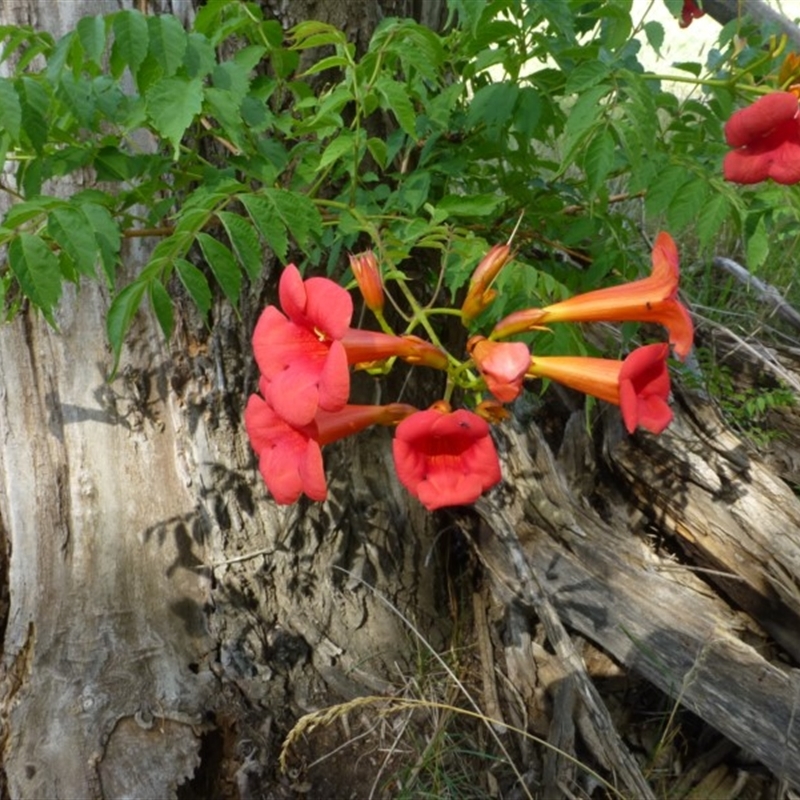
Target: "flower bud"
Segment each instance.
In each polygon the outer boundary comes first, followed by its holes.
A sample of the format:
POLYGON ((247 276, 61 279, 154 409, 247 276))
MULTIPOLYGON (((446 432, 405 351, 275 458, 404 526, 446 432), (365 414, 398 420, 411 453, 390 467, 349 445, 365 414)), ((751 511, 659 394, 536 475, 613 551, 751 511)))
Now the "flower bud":
POLYGON ((355 255, 349 254, 350 265, 365 303, 372 312, 381 312, 384 305, 384 297, 380 271, 374 254, 371 250, 355 255))
POLYGON ((510 247, 506 244, 493 246, 476 268, 471 278, 467 294, 461 309, 462 321, 467 324, 477 317, 483 310, 489 306, 498 293, 490 287, 504 265, 510 260, 511 252, 510 247))
POLYGON ((504 421, 510 417, 510 412, 504 408, 502 404, 494 400, 484 400, 478 404, 475 410, 476 414, 484 419, 491 424, 495 424, 504 421))

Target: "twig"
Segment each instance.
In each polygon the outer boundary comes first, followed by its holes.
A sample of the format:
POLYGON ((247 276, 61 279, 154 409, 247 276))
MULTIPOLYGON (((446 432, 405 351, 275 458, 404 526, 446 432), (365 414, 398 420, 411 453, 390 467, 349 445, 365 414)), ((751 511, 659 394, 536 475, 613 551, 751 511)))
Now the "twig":
POLYGON ((800 313, 789 304, 778 289, 753 275, 742 265, 729 258, 718 256, 713 259, 713 265, 731 275, 748 288, 753 289, 758 300, 762 303, 772 308, 774 313, 797 330, 800 330, 800 313))
MULTIPOLYGON (((642 197, 646 194, 645 190, 642 190, 635 193, 623 193, 609 196, 607 201, 609 205, 624 201, 642 197)), ((585 210, 586 206, 585 204, 575 204, 563 208, 561 213, 567 215, 575 215, 585 210)))
POLYGON ((227 566, 232 564, 250 560, 263 555, 270 555, 274 553, 275 549, 264 549, 244 554, 233 558, 207 564, 198 565, 196 569, 200 570, 211 569, 215 569, 222 566, 227 566))
MULTIPOLYGON (((503 719, 498 696, 494 673, 494 660, 488 627, 486 611, 483 598, 480 592, 474 592, 473 597, 473 610, 475 621, 475 625, 480 654, 484 704, 486 708, 486 716, 499 721, 503 719)), ((499 734, 507 733, 504 725, 496 727, 499 734)))

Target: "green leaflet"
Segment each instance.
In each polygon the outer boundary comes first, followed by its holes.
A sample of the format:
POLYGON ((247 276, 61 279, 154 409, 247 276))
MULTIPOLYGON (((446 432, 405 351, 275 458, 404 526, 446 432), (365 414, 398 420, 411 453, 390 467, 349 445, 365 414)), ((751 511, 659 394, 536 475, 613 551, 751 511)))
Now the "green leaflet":
POLYGON ((146 104, 148 116, 156 130, 173 146, 173 158, 178 159, 181 140, 185 132, 202 109, 202 82, 199 78, 189 79, 178 77, 160 79, 150 87, 146 97, 146 104))
POLYGON ((22 106, 16 89, 12 81, 4 77, 0 77, 0 129, 6 130, 10 136, 13 142, 17 142, 20 137, 22 120, 22 106))
POLYGON ((8 262, 22 290, 35 306, 41 310, 48 321, 54 324, 52 313, 61 295, 61 276, 58 259, 41 237, 23 232, 10 243, 8 251, 8 262))
POLYGON ((111 345, 114 359, 111 377, 116 373, 120 358, 124 339, 130 327, 134 316, 140 307, 143 296, 148 287, 147 283, 140 280, 132 283, 125 287, 114 297, 106 317, 106 332, 111 345))
POLYGON ((228 212, 218 212, 217 216, 222 223, 237 257, 250 278, 254 280, 260 275, 263 263, 263 258, 257 234, 250 222, 240 215, 228 212))
POLYGON ((209 313, 212 301, 212 294, 207 280, 199 269, 183 258, 177 258, 174 263, 175 268, 180 280, 204 317, 209 313))
POLYGON ((99 255, 99 246, 91 223, 82 208, 73 206, 67 206, 51 210, 48 219, 47 231, 56 242, 70 257, 79 273, 86 276, 95 277, 95 264, 99 255))
POLYGON ((235 306, 238 302, 242 281, 241 271, 230 249, 216 239, 202 232, 197 235, 197 241, 211 270, 229 301, 235 306))
POLYGON ((172 333, 174 326, 174 315, 172 303, 172 299, 162 284, 159 280, 153 280, 147 283, 149 298, 155 314, 165 338, 169 339, 172 333))
POLYGON ((165 77, 172 77, 182 65, 187 46, 187 33, 178 19, 171 15, 162 14, 157 16, 147 16, 149 47, 149 53, 159 65, 165 77))
POLYGON ((139 11, 131 10, 124 10, 117 13, 113 18, 112 28, 114 37, 111 53, 111 65, 113 74, 117 77, 121 76, 126 66, 134 76, 147 55, 149 43, 149 35, 147 20, 139 11))

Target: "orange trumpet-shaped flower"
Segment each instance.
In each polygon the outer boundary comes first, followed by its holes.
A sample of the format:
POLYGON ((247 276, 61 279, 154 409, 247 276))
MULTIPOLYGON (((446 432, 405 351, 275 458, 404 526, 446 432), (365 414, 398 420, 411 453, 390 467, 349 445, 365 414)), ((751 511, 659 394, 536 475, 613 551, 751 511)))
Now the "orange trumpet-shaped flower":
POLYGON ((472 336, 467 344, 467 349, 484 379, 489 390, 499 401, 506 403, 512 402, 521 393, 524 379, 530 363, 530 352, 525 344, 518 342, 495 342, 480 336, 472 336))
POLYGON ((670 390, 670 383, 666 363, 669 346, 663 343, 644 346, 636 349, 624 361, 586 357, 533 357, 527 375, 531 377, 548 378, 564 385, 613 404, 620 406, 624 423, 630 434, 638 425, 656 434, 661 433, 672 420, 672 412, 667 403, 670 390))
POLYGON ((381 312, 384 305, 384 295, 380 272, 374 252, 370 251, 355 255, 349 255, 350 265, 359 288, 366 305, 372 312, 381 312))
POLYGON ((670 340, 678 357, 684 359, 690 351, 693 340, 693 325, 689 313, 677 298, 679 275, 678 251, 674 241, 668 233, 662 232, 657 235, 652 255, 653 269, 650 277, 620 285, 584 293, 541 309, 529 309, 513 313, 498 323, 492 333, 492 338, 503 338, 515 333, 537 329, 554 322, 614 322, 631 321, 659 323, 668 329, 670 340))
POLYGON ((466 325, 480 314, 483 310, 489 306, 498 293, 490 287, 504 265, 509 261, 511 252, 510 248, 506 243, 492 247, 476 268, 471 278, 467 294, 461 309, 462 321, 466 325))
POLYGON ((378 361, 395 356, 415 365, 422 365, 445 370, 448 364, 447 354, 429 342, 412 335, 396 336, 380 332, 353 328, 349 328, 341 339, 349 365, 378 361))

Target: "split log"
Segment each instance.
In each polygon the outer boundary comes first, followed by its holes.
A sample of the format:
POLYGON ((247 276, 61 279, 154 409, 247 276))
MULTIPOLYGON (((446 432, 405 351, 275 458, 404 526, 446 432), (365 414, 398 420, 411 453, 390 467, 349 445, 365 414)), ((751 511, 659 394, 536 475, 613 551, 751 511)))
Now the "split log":
MULTIPOLYGON (((500 436, 507 482, 476 506, 483 520, 476 536, 477 551, 491 573, 501 596, 546 615, 549 603, 563 622, 670 695, 750 753, 792 786, 800 786, 800 673, 766 657, 761 649, 768 630, 788 653, 798 654, 796 577, 800 572, 800 505, 792 492, 731 434, 718 425, 713 428, 711 407, 699 400, 677 410, 676 421, 663 439, 643 434, 623 439, 618 421, 607 424, 603 456, 615 472, 605 486, 596 485, 594 508, 569 486, 587 479, 560 466, 536 425, 511 427, 500 436), (700 572, 656 551, 644 535, 647 531, 689 543, 691 558, 702 558, 712 572, 700 572), (624 505, 633 496, 644 514, 637 520, 624 505), (725 593, 725 600, 706 580, 713 579, 725 593)), ((575 450, 590 454, 592 445, 584 440, 575 450)))

